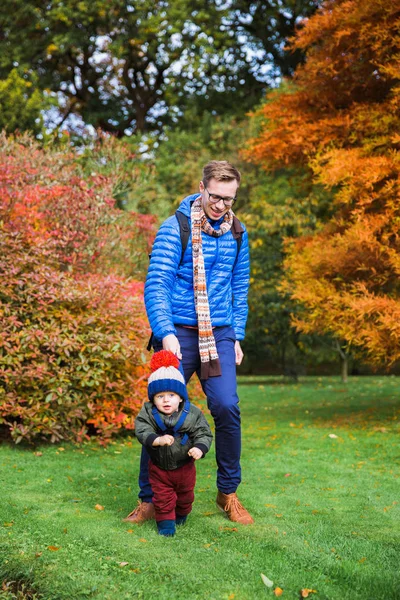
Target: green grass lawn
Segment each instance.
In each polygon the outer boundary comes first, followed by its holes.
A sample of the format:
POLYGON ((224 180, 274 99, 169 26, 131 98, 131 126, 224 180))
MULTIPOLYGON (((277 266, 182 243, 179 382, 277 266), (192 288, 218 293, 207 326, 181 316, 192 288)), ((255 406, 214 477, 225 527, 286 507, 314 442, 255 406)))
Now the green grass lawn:
MULTIPOLYGON (((4 444, 0 449, 0 575, 3 581, 24 580, 37 595, 47 600, 110 599, 114 600, 138 598, 164 600, 224 599, 249 600, 275 597, 273 589, 283 588, 282 599, 299 599, 302 587, 316 590, 308 598, 336 600, 395 600, 400 598, 400 425, 400 384, 396 377, 352 378, 347 386, 334 378, 307 378, 298 384, 286 384, 270 379, 242 379, 240 391, 243 426, 243 481, 238 494, 255 518, 255 525, 246 527, 228 522, 215 507, 215 464, 213 451, 199 463, 195 505, 187 525, 179 529, 174 539, 158 536, 153 522, 135 526, 120 521, 136 504, 139 445, 135 439, 120 439, 105 449, 92 442, 79 448, 67 444, 26 448, 4 444), (270 590, 262 583, 261 572, 275 583, 270 590)), ((17 597, 4 590, 0 599, 17 597)))

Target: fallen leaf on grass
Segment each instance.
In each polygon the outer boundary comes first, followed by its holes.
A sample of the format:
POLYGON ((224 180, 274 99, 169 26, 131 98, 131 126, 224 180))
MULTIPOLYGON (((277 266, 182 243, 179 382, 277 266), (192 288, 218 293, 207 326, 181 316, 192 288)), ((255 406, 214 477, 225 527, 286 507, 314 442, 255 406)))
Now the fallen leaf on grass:
POLYGON ((52 546, 48 546, 48 550, 53 551, 57 551, 61 548, 60 547, 52 546))
POLYGON ((337 439, 338 437, 337 435, 333 434, 329 434, 328 438, 329 437, 333 439, 337 439))
POLYGON ((361 564, 366 561, 366 557, 362 557, 364 558, 361 558, 358 562, 361 564))
POLYGON ((94 508, 99 511, 100 511, 104 510, 104 506, 100 505, 101 504, 96 504, 94 508))
POLYGON ((39 558, 42 554, 42 552, 39 552, 35 553, 35 558, 39 558))
POLYGON ((306 598, 312 593, 317 593, 317 591, 312 589, 306 588, 305 588, 301 590, 301 596, 302 598, 306 598))
POLYGON ((219 529, 221 531, 231 531, 236 532, 239 530, 235 527, 224 527, 220 526, 219 529))
POLYGON ((42 452, 38 451, 33 453, 35 454, 34 455, 38 457, 42 456, 43 454, 42 452))
POLYGON ((274 590, 274 592, 275 596, 279 597, 280 596, 283 594, 283 589, 279 587, 276 587, 274 590))
POLYGON ((143 538, 141 538, 140 537, 139 542, 146 543, 147 543, 147 539, 143 538))
POLYGON ((283 476, 286 477, 292 476, 291 475, 291 473, 287 473, 283 476))
POLYGON ((123 561, 125 562, 121 562, 120 561, 119 566, 123 567, 128 565, 130 563, 123 561))
POLYGON ((261 578, 265 586, 269 588, 272 588, 273 584, 273 581, 272 581, 262 573, 261 574, 261 578))
POLYGON ((131 533, 129 534, 133 533, 134 530, 133 529, 129 529, 128 528, 127 533, 131 533))

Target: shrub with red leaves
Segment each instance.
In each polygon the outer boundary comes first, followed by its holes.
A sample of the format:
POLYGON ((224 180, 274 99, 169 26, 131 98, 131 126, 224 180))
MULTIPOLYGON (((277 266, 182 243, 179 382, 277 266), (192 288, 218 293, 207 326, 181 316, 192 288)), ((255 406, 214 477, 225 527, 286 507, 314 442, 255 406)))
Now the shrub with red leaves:
POLYGON ((110 195, 111 183, 108 179, 86 181, 78 178, 74 154, 49 149, 43 150, 28 137, 17 140, 3 138, 0 160, 0 424, 7 424, 16 442, 43 437, 54 442, 64 439, 79 441, 88 437, 91 428, 104 442, 120 429, 132 429, 134 417, 146 395, 146 387, 143 351, 149 332, 142 299, 144 270, 138 263, 147 264, 147 252, 154 230, 154 218, 117 211, 110 195), (136 281, 126 277, 136 272, 136 281))

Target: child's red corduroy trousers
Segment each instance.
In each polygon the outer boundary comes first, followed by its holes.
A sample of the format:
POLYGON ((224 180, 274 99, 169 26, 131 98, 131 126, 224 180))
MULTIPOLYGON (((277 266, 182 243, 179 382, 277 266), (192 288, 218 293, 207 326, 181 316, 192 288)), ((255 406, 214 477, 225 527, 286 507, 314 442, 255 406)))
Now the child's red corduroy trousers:
POLYGON ((153 492, 153 501, 156 517, 156 521, 169 520, 175 520, 177 513, 180 517, 187 515, 191 512, 194 499, 194 489, 196 478, 196 472, 194 460, 177 469, 169 471, 162 470, 149 460, 149 479, 153 492))

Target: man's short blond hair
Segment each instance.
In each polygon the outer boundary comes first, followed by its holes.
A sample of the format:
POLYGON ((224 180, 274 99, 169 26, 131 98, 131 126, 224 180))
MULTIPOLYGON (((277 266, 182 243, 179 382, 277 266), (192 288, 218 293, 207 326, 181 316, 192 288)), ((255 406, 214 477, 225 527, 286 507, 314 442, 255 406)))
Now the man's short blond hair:
POLYGON ((219 181, 229 181, 236 180, 240 185, 241 176, 240 172, 233 165, 226 161, 218 161, 214 160, 205 165, 203 169, 203 183, 206 188, 209 182, 213 178, 219 181))

